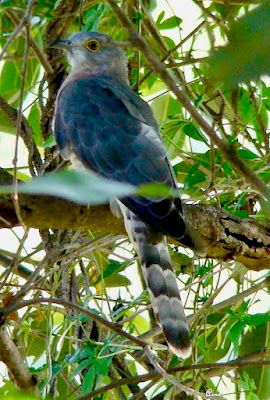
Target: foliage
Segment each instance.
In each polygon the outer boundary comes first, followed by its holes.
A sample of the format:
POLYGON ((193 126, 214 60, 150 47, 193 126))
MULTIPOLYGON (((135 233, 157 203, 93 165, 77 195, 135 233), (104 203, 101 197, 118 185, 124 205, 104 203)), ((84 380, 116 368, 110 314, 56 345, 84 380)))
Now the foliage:
MULTIPOLYGON (((8 306, 18 288, 29 283, 27 298, 52 297, 78 304, 104 319, 104 323, 98 322, 74 309, 45 303, 26 307, 18 314, 14 311, 5 323, 21 351, 21 355, 37 379, 40 398, 72 400, 110 384, 118 387, 96 395, 96 399, 150 398, 154 399, 185 398, 163 377, 151 377, 152 366, 145 362, 141 347, 106 326, 106 319, 135 337, 152 328, 155 323, 148 307, 149 299, 141 284, 134 262, 135 254, 124 238, 104 235, 100 232, 59 230, 41 231, 38 245, 32 249, 30 234, 28 239, 12 227, 12 232, 19 237, 19 247, 12 252, 3 247, 0 252, 2 303, 8 306), (142 373, 150 373, 146 394, 139 379, 142 373), (34 282, 31 277, 35 268, 40 268, 34 282), (118 381, 126 378, 131 379, 121 386, 118 381)), ((163 1, 123 2, 123 9, 156 55, 172 69, 175 82, 181 86, 195 108, 215 129, 219 136, 266 185, 270 182, 269 130, 270 92, 269 77, 262 76, 269 71, 269 5, 251 6, 210 3, 206 9, 201 1, 189 1, 199 20, 194 19, 192 38, 185 40, 188 33, 184 27, 190 15, 171 4, 171 12, 163 10, 163 1), (209 47, 200 51, 202 40, 209 47)), ((127 32, 106 2, 38 0, 33 8, 27 41, 24 28, 13 37, 16 27, 16 17, 21 20, 31 1, 21 0, 4 0, 1 4, 1 30, 0 45, 2 49, 12 39, 2 60, 0 84, 0 131, 10 135, 11 144, 17 134, 16 115, 9 112, 23 108, 21 136, 28 155, 27 167, 18 159, 14 169, 8 167, 6 171, 26 180, 31 176, 35 178, 18 189, 25 193, 52 194, 82 204, 102 204, 114 197, 135 193, 133 187, 103 180, 72 171, 54 172, 64 166, 57 152, 52 130, 53 107, 58 89, 64 76, 65 62, 58 51, 46 47, 54 40, 81 30, 98 30, 122 41, 128 40, 127 32), (33 43, 46 55, 46 62, 40 58, 33 43), (27 57, 27 69, 24 75, 25 53, 27 57)), ((187 299, 187 312, 192 315, 191 330, 194 351, 191 358, 183 362, 160 347, 157 351, 160 363, 169 370, 201 363, 201 369, 177 371, 176 379, 202 393, 211 390, 213 394, 234 392, 230 399, 267 399, 270 395, 269 365, 246 366, 209 369, 203 363, 227 361, 241 357, 248 361, 263 348, 269 346, 269 316, 263 304, 265 291, 261 290, 246 298, 240 294, 265 278, 265 273, 253 273, 237 263, 198 258, 182 247, 171 247, 171 253, 181 285, 186 287, 183 297, 187 299), (219 290, 227 300, 236 295, 232 303, 220 308, 219 290)), ((131 85, 136 91, 149 100, 157 120, 184 198, 191 202, 218 206, 235 216, 259 218, 265 225, 269 220, 269 206, 249 182, 248 176, 240 175, 199 124, 191 118, 182 104, 169 92, 163 80, 154 73, 145 56, 130 48, 128 52, 131 85)), ((17 390, 11 378, 6 378, 0 390, 1 398, 25 400, 33 396, 17 390)), ((139 190, 138 195, 178 195, 162 185, 147 185, 139 190)), ((162 338, 156 337, 152 341, 163 343, 162 338)))
MULTIPOLYGON (((50 175, 44 175, 22 185, 20 185, 18 189, 20 193, 27 193, 41 195, 51 195, 66 199, 81 204, 91 204, 95 205, 109 202, 111 198, 115 197, 119 197, 119 198, 135 194, 136 190, 130 185, 112 181, 99 177, 95 174, 84 171, 63 171, 50 175)), ((13 191, 12 186, 2 186, 0 192, 5 193, 9 193, 13 191)))
POLYGON ((245 15, 230 24, 230 29, 228 33, 228 44, 214 52, 208 59, 210 69, 208 73, 211 78, 219 82, 222 81, 231 86, 235 86, 240 82, 247 82, 258 79, 264 74, 268 73, 270 65, 269 55, 270 51, 270 41, 267 32, 270 27, 270 9, 269 5, 261 5, 245 15))

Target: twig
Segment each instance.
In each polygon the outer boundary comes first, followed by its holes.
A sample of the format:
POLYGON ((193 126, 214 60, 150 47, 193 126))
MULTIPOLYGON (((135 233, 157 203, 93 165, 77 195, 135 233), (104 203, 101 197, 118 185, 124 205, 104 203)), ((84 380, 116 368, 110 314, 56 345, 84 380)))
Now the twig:
MULTIPOLYGON (((19 203, 18 196, 18 183, 17 170, 18 152, 20 132, 21 128, 22 116, 23 100, 25 84, 26 79, 27 65, 29 45, 28 41, 29 29, 29 16, 30 18, 32 7, 25 13, 24 20, 26 32, 26 38, 24 55, 22 69, 22 83, 20 91, 19 103, 19 107, 17 115, 15 147, 13 163, 14 165, 13 181, 14 191, 13 199, 15 211, 19 222, 22 227, 24 231, 23 236, 17 251, 14 259, 11 265, 10 269, 17 265, 20 253, 22 248, 25 241, 28 236, 28 230, 23 220, 19 203)), ((35 1, 30 2, 33 8, 35 1)))
POLYGON ((134 394, 130 399, 131 400, 136 400, 147 399, 144 394, 155 385, 156 381, 156 379, 153 379, 149 384, 140 389, 140 391, 134 394))
MULTIPOLYGON (((76 311, 85 315, 91 318, 95 321, 105 326, 109 329, 124 337, 130 341, 142 347, 149 346, 155 348, 161 348, 158 344, 153 343, 149 343, 138 338, 126 332, 117 324, 109 321, 92 312, 91 311, 71 302, 60 299, 54 298, 40 298, 36 299, 26 300, 19 303, 13 300, 11 304, 7 307, 0 309, 0 316, 4 318, 12 312, 31 305, 46 303, 54 304, 58 304, 76 311)), ((16 300, 15 295, 13 299, 16 300)), ((43 263, 45 259, 41 263, 43 263)), ((164 348, 164 346, 161 347, 164 348)))
POLYGON ((183 61, 172 63, 166 64, 166 68, 168 69, 172 69, 187 65, 192 65, 196 63, 198 63, 204 61, 208 59, 208 57, 204 57, 196 58, 197 59, 189 57, 185 59, 183 59, 183 61))
MULTIPOLYGON (((54 70, 40 48, 38 46, 35 41, 31 35, 29 35, 29 43, 33 50, 36 56, 40 62, 44 69, 47 74, 54 74, 54 70)), ((20 19, 14 10, 8 9, 7 8, 6 13, 14 23, 15 23, 18 27, 20 23, 20 19)), ((22 31, 23 34, 26 38, 26 32, 22 31)))
POLYGON ((257 284, 252 286, 248 289, 244 291, 221 302, 216 304, 212 307, 213 312, 217 312, 223 309, 231 306, 242 300, 248 296, 259 291, 266 287, 269 287, 270 283, 270 276, 266 278, 261 282, 257 284))
MULTIPOLYGON (((35 270, 29 277, 26 282, 13 298, 12 302, 10 305, 11 307, 16 305, 19 299, 23 297, 30 289, 33 283, 34 285, 36 278, 39 278, 40 273, 43 269, 47 267, 48 264, 53 262, 53 261, 58 259, 59 254, 57 251, 57 256, 54 255, 56 254, 47 254, 39 264, 37 268, 35 270)), ((9 307, 5 308, 8 309, 8 308, 9 307)))
POLYGON ((202 10, 204 14, 213 20, 224 32, 224 33, 228 35, 228 29, 225 24, 223 20, 223 19, 218 18, 215 14, 211 13, 208 8, 205 7, 203 3, 199 0, 194 0, 194 3, 202 10))
MULTIPOLYGON (((26 29, 26 39, 24 56, 22 68, 22 82, 20 92, 19 103, 18 114, 17 112, 16 134, 15 147, 13 163, 14 165, 13 181, 14 189, 14 193, 13 198, 15 211, 19 221, 24 230, 24 241, 27 236, 27 229, 25 224, 22 218, 20 207, 18 200, 18 183, 17 172, 18 152, 20 132, 21 126, 22 116, 23 100, 25 84, 26 79, 27 65, 28 49, 29 51, 28 43, 29 27, 27 24, 26 29)), ((25 19, 25 22, 28 23, 28 19, 25 19)))
POLYGON ((195 396, 199 396, 205 399, 225 400, 225 398, 221 396, 216 395, 212 396, 211 395, 209 396, 206 394, 187 387, 179 382, 177 381, 169 375, 169 373, 164 370, 157 362, 149 347, 147 346, 146 345, 145 350, 145 351, 147 355, 150 362, 158 373, 164 378, 169 381, 172 385, 176 387, 186 394, 195 396))
MULTIPOLYGON (((23 140, 25 145, 28 150, 30 159, 33 158, 33 162, 36 169, 38 169, 42 163, 42 161, 38 150, 35 144, 32 140, 33 135, 32 134, 32 128, 28 124, 26 119, 22 113, 21 118, 20 135, 23 140)), ((12 125, 16 128, 17 124, 18 115, 18 111, 9 104, 8 104, 4 98, 0 94, 0 107, 5 114, 9 119, 12 125)), ((34 175, 31 167, 30 172, 34 175)))
MULTIPOLYGON (((167 53, 161 60, 163 62, 165 61, 176 51, 188 40, 192 37, 205 25, 205 21, 203 21, 182 40, 172 49, 170 49, 167 53)), ((138 85, 139 86, 152 74, 153 70, 150 70, 148 73, 143 76, 138 85)))
POLYGON ((249 95, 251 99, 256 113, 256 117, 259 127, 260 132, 262 135, 264 139, 265 151, 266 154, 269 154, 269 147, 270 143, 269 142, 269 134, 267 131, 267 127, 266 127, 262 118, 262 116, 260 113, 260 108, 258 104, 257 105, 257 100, 255 95, 254 93, 255 87, 254 89, 250 83, 248 86, 249 91, 249 95))
MULTIPOLYGON (((234 360, 228 362, 220 363, 214 363, 196 364, 192 365, 173 368, 167 371, 170 374, 181 372, 206 369, 204 370, 218 373, 217 372, 221 370, 230 370, 235 367, 240 368, 244 368, 248 366, 258 366, 269 365, 270 361, 260 359, 269 355, 266 349, 263 349, 258 352, 249 354, 242 358, 238 358, 234 360), (257 359, 253 361, 253 359, 257 359)), ((114 389, 118 386, 130 385, 130 384, 148 381, 151 380, 158 380, 161 376, 159 372, 154 370, 148 373, 122 379, 100 388, 93 391, 92 392, 78 398, 75 400, 88 400, 114 389)))
MULTIPOLYGON (((255 293, 270 285, 270 277, 267 277, 261 282, 240 293, 212 306, 211 309, 211 313, 215 313, 225 308, 233 305, 254 293, 255 293)), ((140 338, 144 340, 154 337, 158 335, 162 332, 160 327, 158 325, 152 329, 140 335, 140 338)), ((188 324, 191 324, 195 320, 201 315, 200 312, 193 314, 186 317, 188 324)), ((185 290, 185 288, 182 289, 185 290)))
POLYGON ((20 254, 23 248, 25 241, 27 238, 28 234, 28 230, 25 230, 22 238, 20 241, 18 248, 10 264, 3 275, 2 276, 2 280, 0 284, 0 292, 5 284, 6 284, 8 277, 12 271, 13 269, 17 269, 19 265, 19 262, 20 254))
MULTIPOLYGON (((19 276, 27 280, 32 273, 32 271, 30 270, 24 265, 20 263, 17 267, 17 271, 15 273, 19 276)), ((0 252, 0 265, 9 268, 12 263, 12 258, 9 257, 4 254, 1 254, 0 252)))
POLYGON ((20 22, 17 27, 9 38, 1 53, 0 54, 0 61, 10 46, 13 41, 17 36, 23 28, 23 27, 27 22, 28 24, 29 17, 35 4, 38 1, 36 0, 30 0, 28 3, 24 16, 21 18, 20 22))
POLYGON ((207 299, 203 305, 198 311, 198 312, 191 317, 190 318, 190 323, 192 323, 202 316, 205 310, 209 310, 210 304, 211 306, 214 300, 228 283, 233 277, 237 275, 239 271, 242 267, 242 265, 239 265, 239 266, 235 268, 228 278, 216 289, 212 296, 211 296, 207 299))

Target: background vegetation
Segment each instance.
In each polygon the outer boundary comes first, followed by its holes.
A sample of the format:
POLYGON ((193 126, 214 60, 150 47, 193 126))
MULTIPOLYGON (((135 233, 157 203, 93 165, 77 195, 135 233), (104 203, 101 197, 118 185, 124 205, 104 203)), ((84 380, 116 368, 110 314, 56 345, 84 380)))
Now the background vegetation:
MULTIPOLYGON (((267 271, 270 267, 269 194, 270 168, 269 135, 270 86, 267 74, 270 66, 270 6, 255 0, 213 1, 188 0, 183 3, 167 0, 124 0, 120 2, 87 0, 1 0, 1 69, 0 92, 1 170, 0 225, 2 229, 0 249, 1 295, 0 358, 5 366, 0 394, 1 398, 27 400, 34 397, 53 399, 172 399, 209 398, 267 400, 270 396, 268 286, 267 271), (168 352, 160 332, 155 326, 148 298, 135 263, 136 256, 125 235, 121 221, 112 217, 106 203, 111 195, 120 195, 133 188, 115 186, 103 181, 90 182, 82 175, 69 172, 42 175, 70 168, 60 157, 54 142, 52 125, 55 97, 68 68, 60 52, 47 46, 54 41, 81 30, 99 30, 121 41, 130 41, 128 52, 131 88, 150 101, 180 185, 186 218, 193 224, 206 245, 207 257, 201 260, 190 251, 171 242, 170 248, 185 303, 193 341, 193 355, 184 362, 168 352), (4 144, 14 145, 9 165, 3 163, 10 151, 4 144), (18 196, 18 181, 28 182, 22 191, 18 196), (198 13, 198 19, 192 18, 187 6, 198 13), (13 183, 14 195, 8 194, 6 186, 13 183), (12 251, 5 241, 5 237, 12 238, 12 251), (146 345, 146 339, 155 343, 151 351, 146 345)), ((148 188, 153 195, 165 188, 148 188)))

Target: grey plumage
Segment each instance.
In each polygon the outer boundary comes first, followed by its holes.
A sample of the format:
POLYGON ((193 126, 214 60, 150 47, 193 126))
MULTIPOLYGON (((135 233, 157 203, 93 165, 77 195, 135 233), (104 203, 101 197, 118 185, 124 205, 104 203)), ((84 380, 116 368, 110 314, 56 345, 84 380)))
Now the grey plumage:
POLYGON ((167 245, 166 237, 152 229, 142 221, 132 212, 123 205, 121 205, 126 230, 132 243, 138 254, 140 261, 143 274, 157 322, 161 328, 172 351, 177 355, 183 358, 187 358, 190 354, 191 350, 188 326, 186 322, 183 305, 181 299, 167 245))
MULTIPOLYGON (((56 103, 55 134, 60 151, 64 158, 79 160, 82 165, 107 178, 138 185, 150 182, 162 182, 172 187, 176 187, 175 177, 167 157, 165 148, 160 138, 158 128, 149 105, 133 92, 128 86, 127 63, 124 53, 114 40, 106 35, 94 32, 75 33, 69 40, 56 42, 53 46, 64 48, 67 53, 68 60, 72 68, 68 77, 60 89, 56 103)), ((190 344, 188 328, 185 318, 184 311, 166 242, 166 235, 171 235, 181 242, 192 244, 192 238, 186 233, 180 199, 173 200, 163 197, 152 199, 144 197, 129 197, 117 201, 116 214, 120 209, 123 215, 127 232, 137 251, 156 317, 172 350, 179 356, 186 357, 190 354, 190 344)))

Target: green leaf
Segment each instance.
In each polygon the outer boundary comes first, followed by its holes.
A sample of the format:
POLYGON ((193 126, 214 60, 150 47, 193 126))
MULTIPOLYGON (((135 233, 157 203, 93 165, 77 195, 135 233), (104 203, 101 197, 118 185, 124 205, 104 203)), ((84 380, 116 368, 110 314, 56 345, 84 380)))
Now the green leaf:
POLYGON ((270 315, 266 313, 267 314, 259 313, 257 314, 245 316, 243 320, 247 325, 258 326, 267 322, 270 321, 270 315))
POLYGON ((270 27, 270 6, 265 4, 248 12, 241 18, 231 24, 229 35, 229 41, 227 45, 211 53, 208 62, 208 75, 210 79, 219 82, 221 81, 230 86, 235 86, 241 82, 247 82, 259 78, 261 75, 269 73, 270 65, 270 39, 269 35, 270 27))
POLYGON ((130 285, 131 285, 131 281, 125 276, 121 274, 117 273, 114 274, 105 279, 105 286, 109 288, 110 287, 126 287, 130 285))
POLYGON ((189 188, 189 187, 193 188, 196 184, 204 182, 206 179, 206 178, 205 174, 201 171, 198 170, 199 166, 199 164, 197 163, 191 168, 190 169, 184 183, 184 189, 189 188))
POLYGON ((95 7, 91 7, 87 13, 86 12, 84 24, 82 31, 94 31, 98 30, 99 24, 102 17, 108 8, 103 4, 97 4, 95 7))
POLYGON ((31 127, 32 127, 33 137, 35 144, 38 146, 42 145, 43 139, 40 124, 40 120, 41 114, 40 109, 37 103, 35 102, 31 109, 31 110, 28 117, 28 122, 31 127))
POLYGON ((234 324, 230 330, 230 335, 229 335, 234 346, 235 352, 236 353, 237 353, 239 345, 239 340, 244 328, 245 324, 243 321, 239 320, 234 324))
POLYGON ((157 26, 159 26, 165 15, 165 11, 163 10, 159 15, 156 22, 157 26))
POLYGON ((6 61, 3 66, 0 76, 0 92, 10 104, 16 103, 19 97, 21 85, 21 73, 18 63, 14 61, 6 61))
POLYGON ((148 197, 167 197, 171 195, 172 196, 177 196, 179 195, 178 190, 175 190, 165 184, 161 183, 148 183, 138 188, 137 193, 138 195, 148 197))
MULTIPOLYGON (((17 105, 20 94, 22 84, 21 77, 22 65, 23 63, 21 58, 19 61, 11 60, 6 61, 3 66, 1 70, 0 77, 0 92, 7 102, 13 106, 17 105)), ((28 60, 25 87, 24 98, 28 95, 30 87, 32 89, 37 82, 39 74, 40 68, 40 64, 37 59, 33 58, 28 60)), ((24 54, 25 40, 21 37, 13 42, 9 50, 14 52, 18 56, 24 54)))
POLYGON ((1 109, 0 112, 0 131, 3 132, 11 134, 15 134, 16 133, 16 129, 11 123, 9 119, 6 115, 1 109))
MULTIPOLYGON (((132 319, 132 324, 136 330, 136 333, 139 334, 139 335, 144 333, 150 329, 150 325, 148 320, 141 315, 136 315, 136 317, 132 319)), ((125 313, 125 316, 128 317, 132 317, 134 313, 133 311, 129 310, 128 309, 125 313)), ((131 322, 127 322, 123 325, 127 328, 127 330, 130 323, 131 322)))
POLYGON ((1 6, 2 8, 6 8, 11 6, 11 0, 2 0, 1 2, 1 6))
POLYGON ((162 131, 163 135, 164 143, 167 149, 167 152, 170 159, 172 159, 175 155, 176 150, 181 150, 184 146, 186 138, 186 136, 182 130, 179 127, 178 122, 176 125, 174 121, 167 123, 166 125, 162 131))
POLYGON ((191 272, 191 268, 193 267, 193 262, 192 258, 191 258, 185 254, 182 253, 177 250, 178 251, 172 251, 170 252, 171 256, 175 269, 176 272, 179 273, 181 271, 185 273, 191 272))
POLYGON ((157 21, 157 28, 161 30, 166 29, 172 29, 180 26, 182 22, 182 20, 181 18, 176 16, 173 16, 169 18, 162 22, 157 21))
POLYGON ((41 147, 46 148, 50 148, 56 145, 56 141, 54 136, 52 135, 50 135, 41 145, 41 147))
POLYGON ((237 216, 241 218, 247 218, 249 217, 249 213, 245 210, 230 210, 230 211, 232 214, 237 216))
POLYGON ((115 260, 111 260, 109 264, 105 267, 103 273, 102 272, 102 277, 101 276, 92 284, 96 285, 100 282, 102 278, 104 279, 108 278, 109 277, 117 272, 123 271, 130 263, 128 262, 119 262, 115 260))
POLYGON ((254 159, 259 158, 259 156, 251 151, 247 149, 241 149, 237 151, 239 152, 238 153, 241 158, 246 160, 250 160, 254 159))
POLYGON ((1 399, 8 400, 35 400, 39 399, 32 394, 30 390, 28 394, 26 390, 22 391, 23 390, 18 390, 13 382, 4 380, 4 384, 0 389, 0 395, 1 399))
POLYGON ((77 366, 72 375, 72 377, 75 377, 77 375, 83 370, 88 367, 92 364, 92 360, 90 359, 83 359, 85 360, 81 361, 79 365, 77 366))
POLYGON ((268 111, 270 110, 270 87, 267 87, 264 82, 261 82, 262 86, 262 97, 263 103, 268 111))
POLYGON ((92 365, 86 374, 83 381, 81 390, 82 394, 83 395, 87 393, 89 393, 93 390, 95 383, 96 372, 96 368, 95 365, 92 365))
POLYGON ((111 363, 113 357, 111 356, 107 356, 109 357, 100 358, 97 360, 96 371, 98 374, 102 375, 106 375, 108 373, 109 367, 111 363))
MULTIPOLYGON (((175 44, 175 43, 170 37, 166 36, 163 35, 162 37, 166 44, 169 49, 170 50, 174 49, 176 45, 175 44)), ((176 51, 172 53, 173 58, 174 57, 178 57, 178 52, 176 51)))
POLYGON ((183 124, 182 129, 185 134, 190 137, 196 140, 201 141, 207 144, 208 143, 206 137, 194 126, 192 122, 188 121, 185 121, 183 124))
MULTIPOLYGON (((151 101, 151 107, 154 113, 156 119, 159 125, 163 125, 166 121, 167 123, 166 125, 171 123, 173 121, 171 121, 167 122, 170 116, 175 116, 175 114, 180 114, 181 112, 181 107, 178 101, 172 97, 169 93, 166 93, 162 95, 151 101)), ((174 121, 176 125, 176 121, 174 120, 174 121)), ((165 126, 164 124, 163 129, 165 126)))
MULTIPOLYGON (((18 189, 20 193, 25 193, 39 195, 50 195, 55 196, 69 200, 79 204, 101 204, 108 203, 114 196, 119 198, 134 194, 135 194, 136 190, 132 185, 112 181, 98 176, 96 174, 84 171, 79 172, 72 170, 70 171, 63 171, 53 174, 48 174, 35 179, 28 183, 19 185, 18 189)), ((0 192, 5 194, 13 192, 13 186, 1 186, 0 192)))
MULTIPOLYGON (((249 330, 244 334, 239 350, 239 356, 241 357, 251 353, 260 352, 262 348, 268 348, 270 344, 270 322, 255 327, 251 330, 253 331, 249 330)), ((255 366, 245 367, 244 369, 248 374, 255 382, 258 389, 257 394, 260 400, 269 400, 270 396, 270 368, 269 364, 264 366, 255 366)))
POLYGON ((234 175, 234 172, 230 164, 226 161, 222 163, 222 169, 224 172, 226 177, 230 178, 231 177, 234 175))
POLYGON ((266 108, 263 103, 260 107, 259 113, 255 108, 253 103, 250 98, 250 92, 242 87, 238 89, 238 108, 241 119, 244 123, 249 125, 253 125, 257 139, 261 144, 263 140, 263 135, 261 126, 258 122, 258 113, 264 126, 267 127, 268 121, 267 113, 266 108))

